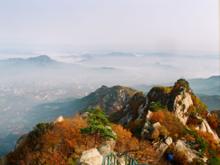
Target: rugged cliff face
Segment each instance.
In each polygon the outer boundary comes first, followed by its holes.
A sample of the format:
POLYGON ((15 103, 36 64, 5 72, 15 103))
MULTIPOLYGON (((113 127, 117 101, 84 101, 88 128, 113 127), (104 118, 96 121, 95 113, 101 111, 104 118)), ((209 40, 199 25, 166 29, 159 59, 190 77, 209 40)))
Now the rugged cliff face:
MULTIPOLYGON (((104 153, 114 152, 118 153, 134 151, 133 156, 142 163, 163 164, 170 162, 174 164, 210 164, 211 159, 217 160, 220 153, 219 137, 216 131, 219 127, 219 121, 217 117, 214 113, 209 113, 206 106, 193 92, 190 88, 189 84, 185 79, 180 79, 172 87, 153 87, 146 96, 141 92, 125 87, 117 86, 110 88, 103 86, 83 99, 87 103, 85 108, 98 107, 104 110, 109 117, 110 121, 117 124, 113 124, 113 130, 117 135, 116 145, 110 150, 106 149, 104 153), (151 153, 156 153, 153 155, 148 155, 151 153)), ((103 150, 98 152, 95 148, 102 146, 104 142, 100 139, 96 144, 90 142, 96 141, 97 137, 92 135, 88 137, 80 134, 80 128, 87 125, 85 118, 86 113, 74 119, 64 119, 61 117, 51 124, 39 125, 32 132, 20 139, 14 152, 9 154, 8 158, 15 162, 18 160, 21 162, 38 160, 39 156, 38 154, 43 153, 43 158, 39 160, 43 162, 49 157, 57 158, 57 161, 67 165, 66 160, 71 158, 71 161, 80 160, 84 160, 85 155, 81 156, 85 150, 91 149, 100 159, 104 159, 99 155, 103 150), (21 159, 23 155, 27 160, 21 159), (35 140, 29 140, 35 137, 35 140)))
POLYGON ((180 79, 175 83, 173 87, 163 87, 153 88, 148 94, 148 105, 146 109, 147 113, 143 127, 141 136, 154 141, 160 139, 166 139, 161 141, 156 146, 161 153, 161 148, 163 148, 162 153, 164 153, 171 148, 172 152, 182 152, 186 159, 186 162, 191 163, 195 160, 204 161, 211 155, 207 150, 215 150, 219 143, 219 138, 216 132, 216 123, 216 119, 207 110, 207 108, 201 101, 191 90, 187 81, 180 79), (166 142, 167 137, 173 139, 172 143, 168 145, 166 142), (201 147, 195 147, 196 145, 201 147), (192 140, 194 144, 192 144, 192 140))
POLYGON ((119 117, 114 119, 114 121, 119 123, 130 129, 134 135, 151 141, 157 144, 155 146, 161 154, 161 158, 166 154, 167 150, 172 150, 172 152, 182 152, 189 164, 196 160, 205 162, 208 157, 212 156, 207 150, 217 150, 219 142, 219 138, 216 132, 218 125, 218 119, 207 111, 207 107, 193 92, 190 88, 189 84, 185 79, 180 79, 171 87, 153 87, 145 97, 142 93, 136 93, 128 102, 120 112, 114 115, 119 117), (167 141, 172 141, 167 144, 167 141))
POLYGON ((175 97, 173 109, 174 112, 176 117, 185 125, 187 121, 189 116, 187 114, 189 107, 193 105, 192 98, 191 100, 191 95, 187 92, 183 91, 183 92, 175 97))

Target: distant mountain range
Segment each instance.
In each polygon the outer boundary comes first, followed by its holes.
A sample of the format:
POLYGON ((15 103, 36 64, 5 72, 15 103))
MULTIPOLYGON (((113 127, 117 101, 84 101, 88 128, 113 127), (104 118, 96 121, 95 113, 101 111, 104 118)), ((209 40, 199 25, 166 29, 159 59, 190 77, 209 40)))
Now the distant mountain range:
POLYGON ((218 76, 212 76, 208 78, 190 79, 189 82, 193 90, 201 99, 208 107, 209 110, 220 110, 220 75, 216 75, 218 76))
POLYGON ((45 66, 53 64, 57 64, 60 63, 50 58, 49 56, 45 55, 41 55, 39 56, 27 58, 12 58, 1 60, 0 61, 0 67, 2 66, 6 67, 7 66, 13 65, 11 66, 28 66, 26 65, 33 66, 45 66))
POLYGON ((218 76, 212 76, 208 78, 191 79, 189 81, 190 85, 191 83, 192 89, 193 89, 195 93, 207 95, 220 95, 220 75, 216 75, 218 76))
POLYGON ((205 103, 206 103, 207 107, 208 105, 209 110, 220 110, 220 95, 199 95, 200 99, 205 103))
MULTIPOLYGON (((19 81, 29 81, 28 78, 32 81, 35 77, 39 81, 43 80, 48 81, 48 79, 53 80, 57 82, 61 80, 64 81, 69 81, 70 77, 73 77, 75 82, 76 81, 81 84, 82 82, 90 80, 90 83, 97 81, 101 82, 96 83, 96 87, 100 85, 107 77, 105 76, 110 75, 114 77, 114 79, 118 79, 122 80, 123 78, 127 79, 128 73, 124 70, 119 70, 119 68, 110 67, 106 66, 100 67, 82 66, 80 65, 63 63, 55 60, 46 55, 39 55, 41 56, 26 58, 15 58, 0 60, 0 69, 1 77, 3 81, 12 80, 16 82, 19 81)), ((219 75, 215 76, 212 76, 208 78, 204 78, 190 79, 188 80, 193 90, 208 106, 210 110, 220 109, 220 98, 218 97, 220 94, 220 76, 219 75)), ((145 93, 149 91, 155 84, 151 85, 133 85, 134 88, 145 92, 145 93)), ((112 84, 115 84, 114 80, 107 80, 112 82, 112 84)), ((111 53, 113 56, 120 53, 111 53)), ((129 55, 121 53, 121 56, 129 55)), ((168 84, 162 84, 163 85, 170 85, 168 84)))

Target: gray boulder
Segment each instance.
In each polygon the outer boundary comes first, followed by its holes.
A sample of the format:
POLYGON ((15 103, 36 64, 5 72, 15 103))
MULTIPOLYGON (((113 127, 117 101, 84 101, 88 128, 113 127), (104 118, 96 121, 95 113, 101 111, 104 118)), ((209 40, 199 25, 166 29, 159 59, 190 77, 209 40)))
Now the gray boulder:
POLYGON ((102 165, 103 157, 96 148, 92 148, 92 149, 87 150, 83 152, 79 162, 80 165, 102 165))

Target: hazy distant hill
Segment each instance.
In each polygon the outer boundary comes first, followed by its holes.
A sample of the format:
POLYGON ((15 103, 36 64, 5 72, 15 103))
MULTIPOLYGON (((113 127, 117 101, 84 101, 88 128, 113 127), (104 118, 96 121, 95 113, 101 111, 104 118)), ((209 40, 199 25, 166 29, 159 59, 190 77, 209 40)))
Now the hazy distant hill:
POLYGON ((215 110, 220 109, 220 95, 199 95, 200 99, 205 103, 206 103, 206 106, 207 104, 209 110, 215 110))
POLYGON ((43 66, 59 64, 60 63, 50 58, 49 56, 45 55, 41 55, 39 56, 27 58, 12 58, 8 59, 0 60, 0 67, 9 67, 9 66, 13 67, 24 66, 22 67, 27 66, 43 66))
POLYGON ((202 101, 207 105, 209 110, 213 110, 220 109, 220 77, 219 75, 217 76, 212 76, 206 79, 193 79, 189 80, 189 81, 194 92, 198 94, 202 101))
POLYGON ((206 79, 205 78, 201 79, 193 79, 189 80, 189 82, 191 85, 191 86, 195 93, 199 94, 202 95, 200 94, 209 95, 220 95, 220 75, 216 76, 212 76, 206 79))

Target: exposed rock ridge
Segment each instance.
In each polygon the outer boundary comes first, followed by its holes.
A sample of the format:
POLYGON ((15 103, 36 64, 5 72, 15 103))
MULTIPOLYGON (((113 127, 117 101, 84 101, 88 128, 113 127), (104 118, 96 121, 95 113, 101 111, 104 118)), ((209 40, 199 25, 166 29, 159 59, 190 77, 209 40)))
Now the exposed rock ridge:
POLYGON ((175 97, 174 104, 174 106, 173 110, 177 118, 185 125, 188 119, 188 115, 187 114, 189 107, 193 105, 192 98, 191 100, 191 95, 187 92, 183 91, 183 92, 175 97))

